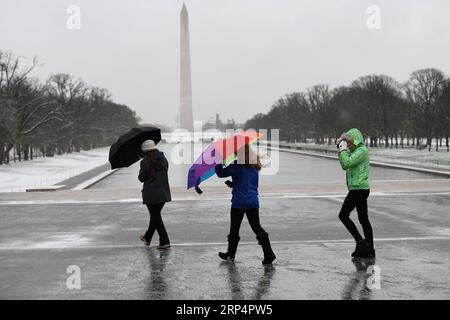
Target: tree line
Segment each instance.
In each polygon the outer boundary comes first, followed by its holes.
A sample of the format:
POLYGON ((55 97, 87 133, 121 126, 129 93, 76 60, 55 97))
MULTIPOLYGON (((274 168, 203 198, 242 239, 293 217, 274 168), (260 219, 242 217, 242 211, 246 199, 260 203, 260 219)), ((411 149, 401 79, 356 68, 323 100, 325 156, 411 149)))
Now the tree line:
POLYGON ((39 65, 36 58, 27 65, 23 64, 24 59, 12 53, 0 50, 0 165, 8 163, 13 159, 19 161, 32 159, 37 156, 45 156, 49 157, 59 154, 75 152, 109 145, 114 142, 117 136, 130 128, 138 125, 139 117, 127 106, 113 102, 110 93, 105 89, 87 85, 82 80, 68 74, 60 73, 50 75, 46 81, 42 82, 35 78, 31 77, 31 72, 39 65))
POLYGON ((364 134, 368 144, 372 147, 382 146, 391 147, 403 147, 407 146, 431 150, 432 146, 438 150, 445 142, 445 147, 449 152, 450 118, 450 79, 440 70, 430 68, 418 70, 413 72, 406 83, 400 83, 386 75, 370 75, 361 77, 352 82, 350 86, 344 86, 332 89, 326 84, 320 84, 301 92, 296 92, 285 95, 276 101, 269 112, 265 114, 259 113, 245 123, 245 128, 263 129, 280 129, 280 139, 291 142, 295 141, 302 142, 313 141, 318 144, 333 144, 343 131, 353 127, 358 127, 364 134))

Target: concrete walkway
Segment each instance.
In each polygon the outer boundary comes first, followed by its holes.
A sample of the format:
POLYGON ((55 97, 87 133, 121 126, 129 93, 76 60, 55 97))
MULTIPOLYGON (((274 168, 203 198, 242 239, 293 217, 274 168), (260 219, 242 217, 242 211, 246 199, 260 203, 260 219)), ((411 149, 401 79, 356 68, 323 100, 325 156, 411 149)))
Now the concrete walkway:
POLYGON ((222 263, 217 256, 218 250, 225 250, 229 225, 230 191, 220 179, 213 179, 203 187, 204 192, 201 196, 185 188, 184 168, 172 166, 172 193, 174 201, 165 205, 162 215, 173 247, 168 251, 161 252, 153 248, 159 237, 154 236, 151 247, 145 247, 137 235, 148 227, 148 212, 141 202, 140 186, 135 166, 120 170, 89 189, 22 193, 0 193, 0 299, 321 299, 450 299, 450 215, 450 180, 408 171, 382 168, 374 170, 369 201, 369 214, 375 234, 376 260, 352 260, 350 256, 355 244, 337 217, 346 192, 343 174, 333 161, 283 153, 280 157, 283 165, 276 176, 262 176, 260 189, 261 203, 260 213, 262 225, 270 235, 277 258, 272 268, 261 266, 262 252, 247 222, 243 222, 236 263, 222 263), (73 289, 69 286, 73 270, 79 270, 80 289, 73 289))
MULTIPOLYGON (((272 268, 264 268, 260 263, 263 254, 245 220, 241 232, 241 243, 235 264, 222 263, 217 256, 217 252, 226 248, 229 218, 229 199, 178 200, 166 205, 163 214, 173 247, 167 253, 146 247, 138 240, 138 234, 146 229, 149 215, 139 201, 117 201, 91 202, 84 199, 76 203, 52 201, 46 203, 20 202, 0 205, 0 299, 118 299, 230 299, 446 299, 450 298, 450 248, 450 217, 448 213, 450 194, 381 195, 370 197, 369 210, 376 238, 377 260, 352 261, 350 257, 354 244, 336 217, 343 199, 329 196, 304 198, 261 198, 261 219, 263 226, 269 233, 278 258, 272 268), (81 289, 70 290, 65 283, 70 275, 65 272, 69 266, 78 266, 81 272, 81 289), (380 273, 380 288, 367 286, 367 281, 375 271, 380 273)), ((158 241, 156 234, 152 246, 158 241)))

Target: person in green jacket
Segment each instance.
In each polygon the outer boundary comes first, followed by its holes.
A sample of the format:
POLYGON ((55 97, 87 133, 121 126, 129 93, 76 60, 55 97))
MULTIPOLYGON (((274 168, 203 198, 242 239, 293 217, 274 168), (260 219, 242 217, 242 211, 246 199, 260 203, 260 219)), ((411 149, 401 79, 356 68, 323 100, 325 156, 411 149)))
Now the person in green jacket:
POLYGON ((352 257, 359 257, 364 258, 375 257, 375 251, 373 241, 373 231, 368 217, 367 200, 370 193, 369 182, 370 164, 368 148, 365 146, 362 133, 358 129, 354 128, 344 133, 339 138, 337 146, 339 150, 339 159, 342 169, 346 171, 346 181, 349 192, 345 199, 339 214, 339 218, 354 238, 356 242, 356 250, 352 253, 352 257), (350 214, 356 206, 358 215, 358 219, 363 229, 365 239, 362 238, 356 226, 350 218, 350 214))

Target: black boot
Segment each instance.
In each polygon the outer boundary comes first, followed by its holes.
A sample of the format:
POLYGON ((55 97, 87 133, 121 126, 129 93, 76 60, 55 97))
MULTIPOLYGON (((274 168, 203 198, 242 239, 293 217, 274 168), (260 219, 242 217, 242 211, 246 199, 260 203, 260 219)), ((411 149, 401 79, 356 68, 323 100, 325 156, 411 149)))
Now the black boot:
POLYGON ((276 258, 276 257, 271 247, 270 241, 267 233, 262 233, 257 236, 258 243, 262 246, 263 251, 264 255, 264 259, 262 262, 263 265, 270 265, 276 258))
POLYGON ((360 256, 362 258, 375 258, 375 256, 376 256, 374 247, 373 240, 368 240, 370 241, 367 241, 369 246, 367 250, 366 251, 361 253, 360 256))
POLYGON ((376 257, 375 250, 376 249, 370 248, 368 250, 359 254, 359 257, 362 258, 374 258, 376 257))
POLYGON ((224 260, 233 262, 235 258, 235 256, 240 238, 233 238, 229 236, 228 237, 228 248, 227 252, 219 252, 219 257, 224 260))
POLYGON ((359 255, 360 258, 375 258, 375 250, 373 245, 373 241, 368 241, 368 248, 364 251, 362 251, 359 255))
POLYGON ((361 255, 367 254, 370 248, 369 244, 366 240, 362 239, 358 241, 357 240, 356 246, 354 252, 350 255, 353 257, 361 257, 361 255))

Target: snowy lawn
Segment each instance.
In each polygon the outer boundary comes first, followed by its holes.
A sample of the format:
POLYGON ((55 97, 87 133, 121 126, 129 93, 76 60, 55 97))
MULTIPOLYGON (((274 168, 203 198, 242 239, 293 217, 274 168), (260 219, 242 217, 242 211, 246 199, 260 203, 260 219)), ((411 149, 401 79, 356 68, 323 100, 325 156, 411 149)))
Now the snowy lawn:
MULTIPOLYGON (((437 169, 439 168, 444 169, 450 169, 450 152, 447 152, 445 147, 442 147, 437 153, 435 150, 429 151, 427 149, 419 150, 412 148, 404 148, 406 149, 397 148, 373 147, 369 149, 370 151, 371 159, 374 160, 399 164, 425 166, 437 169)), ((279 142, 283 145, 298 146, 306 150, 321 152, 326 151, 337 152, 335 145, 320 145, 309 143, 289 143, 279 142)))
POLYGON ((28 188, 47 187, 58 183, 69 178, 76 176, 108 162, 109 147, 105 147, 91 150, 71 153, 52 157, 40 158, 29 161, 25 161, 13 163, 6 165, 0 165, 0 192, 23 192, 28 188))

